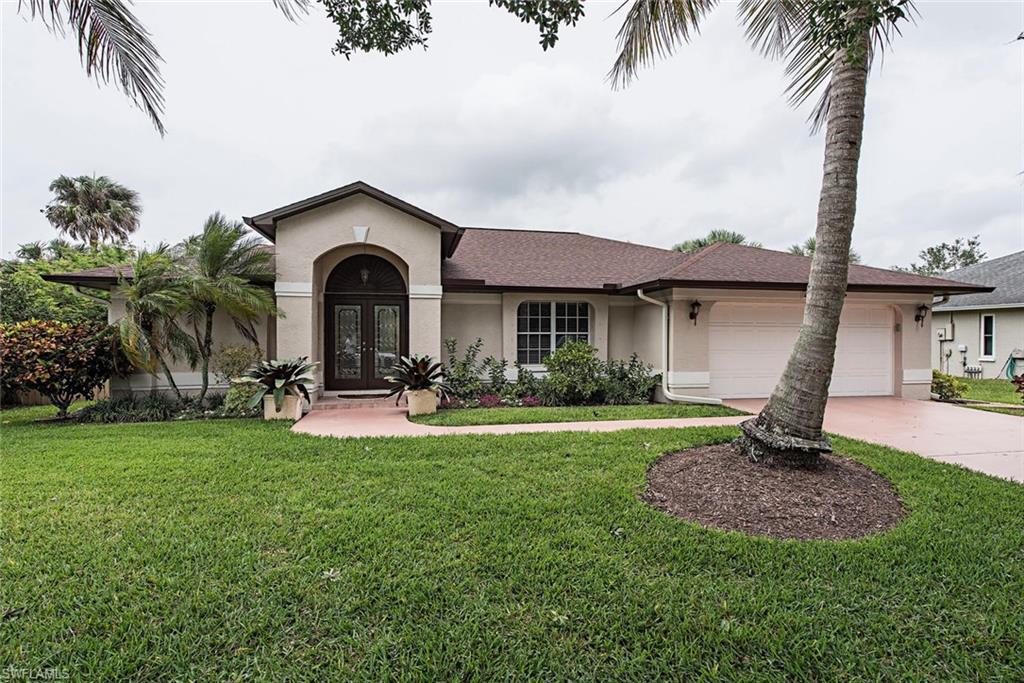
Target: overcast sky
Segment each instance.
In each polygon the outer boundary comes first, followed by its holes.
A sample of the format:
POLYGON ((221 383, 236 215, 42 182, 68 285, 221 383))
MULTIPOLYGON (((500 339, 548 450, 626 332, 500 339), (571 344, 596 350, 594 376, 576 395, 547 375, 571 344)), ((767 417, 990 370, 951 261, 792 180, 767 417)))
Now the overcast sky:
MULTIPOLYGON (((715 228, 738 230, 772 248, 785 248, 813 233, 822 157, 823 136, 809 136, 806 107, 795 111, 785 103, 782 67, 751 52, 735 19, 735 3, 718 7, 695 42, 648 71, 628 90, 614 92, 603 79, 615 54, 616 3, 587 2, 588 16, 546 53, 539 48, 536 30, 484 2, 436 2, 430 47, 391 57, 357 55, 350 61, 331 54, 335 32, 318 7, 297 25, 287 22, 268 2, 138 1, 135 6, 165 59, 168 136, 163 139, 115 88, 99 88, 83 74, 72 40, 53 38, 42 25, 17 14, 17 1, 4 0, 0 8, 2 64, 0 140, 2 251, 8 257, 19 243, 55 236, 39 210, 49 200, 48 183, 59 174, 105 174, 139 191, 145 212, 135 242, 174 241, 198 231, 209 212, 251 215, 360 179, 461 225, 568 230, 665 247, 715 228)), ((1024 249, 1024 41, 1008 44, 1024 27, 1024 2, 917 1, 921 21, 908 27, 870 79, 854 246, 869 264, 887 267, 912 261, 924 246, 978 233, 990 258, 1024 249)))

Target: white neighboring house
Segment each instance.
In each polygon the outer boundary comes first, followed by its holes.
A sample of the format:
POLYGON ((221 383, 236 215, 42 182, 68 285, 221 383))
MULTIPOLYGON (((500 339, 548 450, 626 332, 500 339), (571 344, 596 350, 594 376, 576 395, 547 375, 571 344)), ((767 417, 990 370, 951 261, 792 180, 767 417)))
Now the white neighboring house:
POLYGON ((994 291, 952 295, 945 301, 934 306, 932 321, 933 335, 932 349, 933 367, 956 376, 965 376, 980 368, 982 378, 1008 378, 1007 373, 1024 374, 1024 356, 1024 343, 1024 250, 943 274, 945 278, 995 287, 994 291))

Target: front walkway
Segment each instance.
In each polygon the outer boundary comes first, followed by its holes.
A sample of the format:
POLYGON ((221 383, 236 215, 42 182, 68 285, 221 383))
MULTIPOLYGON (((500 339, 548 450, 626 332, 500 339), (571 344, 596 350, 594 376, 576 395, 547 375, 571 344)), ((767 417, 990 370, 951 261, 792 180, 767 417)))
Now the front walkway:
MULTIPOLYGON (((827 431, 916 453, 939 461, 958 464, 987 474, 1024 482, 1024 419, 934 402, 879 397, 875 398, 834 398, 829 401, 824 424, 827 431)), ((421 425, 407 420, 404 408, 384 408, 312 411, 292 427, 293 431, 325 436, 357 437, 436 436, 459 434, 501 434, 566 431, 581 432, 606 432, 626 429, 737 425, 745 416, 627 420, 448 427, 421 425)), ((764 400, 728 400, 730 406, 754 414, 762 408, 764 400)))
POLYGON ((628 429, 736 425, 748 416, 735 416, 704 418, 664 418, 625 420, 495 425, 460 426, 456 427, 422 425, 407 420, 405 408, 381 407, 364 409, 315 410, 309 413, 292 427, 294 431, 324 436, 353 437, 438 436, 460 434, 504 434, 567 431, 580 432, 607 432, 628 429))

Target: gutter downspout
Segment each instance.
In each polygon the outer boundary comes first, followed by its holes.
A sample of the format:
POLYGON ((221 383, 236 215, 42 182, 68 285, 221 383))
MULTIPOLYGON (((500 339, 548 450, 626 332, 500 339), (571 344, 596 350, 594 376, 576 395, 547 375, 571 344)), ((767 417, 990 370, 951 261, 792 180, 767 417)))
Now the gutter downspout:
POLYGON ((714 405, 722 405, 722 400, 717 398, 690 396, 672 393, 669 389, 669 376, 670 372, 669 361, 669 311, 668 306, 665 302, 646 296, 642 288, 637 290, 637 295, 640 300, 657 305, 662 308, 662 380, 662 391, 667 400, 679 402, 714 405))

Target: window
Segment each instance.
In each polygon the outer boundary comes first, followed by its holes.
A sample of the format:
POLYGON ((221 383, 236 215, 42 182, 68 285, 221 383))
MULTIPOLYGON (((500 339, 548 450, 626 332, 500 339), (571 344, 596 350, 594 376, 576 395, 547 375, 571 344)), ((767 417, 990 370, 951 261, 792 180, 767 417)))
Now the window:
POLYGON ((589 304, 582 302, 522 302, 517 309, 517 360, 523 365, 536 365, 541 363, 552 351, 570 341, 580 341, 589 342, 589 304))
POLYGON ((981 357, 990 360, 995 357, 994 332, 994 315, 988 314, 981 317, 981 357))

